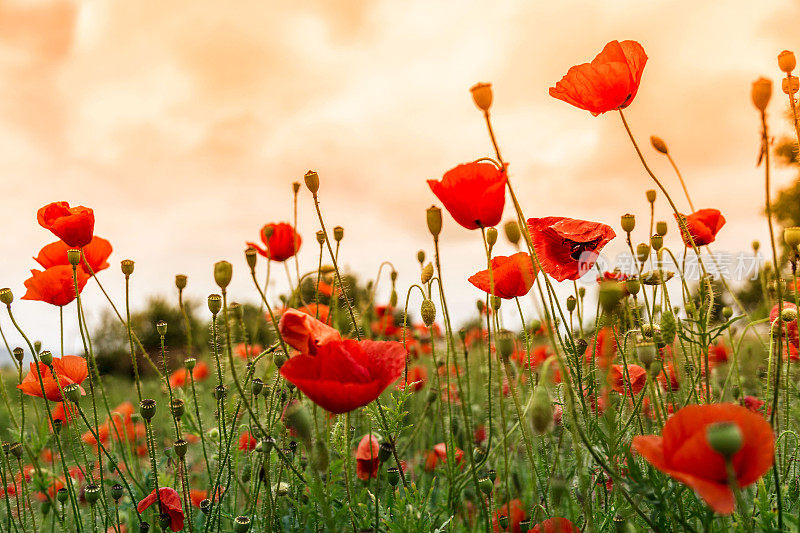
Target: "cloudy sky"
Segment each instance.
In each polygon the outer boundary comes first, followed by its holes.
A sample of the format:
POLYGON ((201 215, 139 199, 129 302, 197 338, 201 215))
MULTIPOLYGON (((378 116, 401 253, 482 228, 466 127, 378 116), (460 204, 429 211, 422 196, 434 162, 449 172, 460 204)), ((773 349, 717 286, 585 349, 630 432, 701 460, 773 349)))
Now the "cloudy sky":
MULTIPOLYGON (((563 215, 606 222, 617 228, 620 213, 634 212, 644 227, 648 182, 616 115, 594 117, 548 96, 547 91, 572 65, 590 60, 611 39, 639 40, 649 57, 639 94, 626 114, 654 167, 688 210, 668 163, 648 146, 651 133, 665 138, 683 171, 698 207, 719 207, 728 218, 716 250, 745 251, 754 237, 766 242, 762 170, 755 167, 759 139, 757 116, 749 101, 750 82, 762 75, 778 80, 776 56, 783 49, 799 50, 800 4, 787 0, 722 2, 689 0, 671 1, 450 2, 372 0, 309 1, 219 0, 1 0, 0 5, 0 179, 2 183, 0 286, 10 286, 19 298, 34 255, 53 238, 36 224, 36 208, 57 199, 94 208, 97 233, 113 242, 112 268, 100 275, 115 299, 121 299, 119 259, 135 259, 134 302, 140 304, 151 294, 174 294, 174 274, 189 275, 189 293, 202 298, 213 291, 212 263, 226 258, 236 265, 233 297, 254 301, 241 251, 264 223, 291 218, 291 184, 311 168, 320 172, 322 206, 329 224, 346 227, 342 258, 348 269, 373 278, 382 260, 397 265, 401 288, 417 279, 416 250, 431 248, 423 210, 436 200, 425 183, 457 164, 491 153, 486 131, 467 89, 478 80, 494 83, 493 123, 527 216, 563 215)), ((446 219, 443 242, 445 280, 454 313, 465 318, 479 295, 464 279, 483 265, 479 236, 446 219)), ((16 310, 31 337, 57 341, 57 311, 40 302, 17 302, 16 310)), ((306 189, 300 199, 301 262, 307 270, 316 266, 315 219, 306 189)), ((788 133, 779 92, 769 109, 775 131, 788 133)), ((92 284, 84 294, 93 316, 103 304, 92 284)), ((4 315, 0 323, 12 344, 20 343, 4 315)), ((775 188, 790 182, 793 173, 778 169, 775 188)), ((666 220, 669 208, 660 197, 656 216, 666 220)), ((77 346, 74 323, 67 331, 68 345, 77 346)), ((678 240, 674 225, 667 243, 678 240)))

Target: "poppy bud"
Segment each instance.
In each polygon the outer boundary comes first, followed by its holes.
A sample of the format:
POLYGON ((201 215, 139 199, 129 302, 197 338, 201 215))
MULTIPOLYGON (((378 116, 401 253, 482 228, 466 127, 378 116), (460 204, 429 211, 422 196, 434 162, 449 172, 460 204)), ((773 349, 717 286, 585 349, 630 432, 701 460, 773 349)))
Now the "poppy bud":
POLYGON ((399 469, 396 467, 391 467, 387 469, 387 478, 389 483, 392 487, 396 487, 399 481, 399 469))
POLYGON ((179 420, 183 416, 185 409, 185 404, 183 399, 178 398, 174 398, 170 403, 170 409, 171 413, 174 418, 179 420))
POLYGON ((490 83, 478 83, 473 86, 470 89, 475 105, 484 112, 488 112, 491 106, 493 99, 493 95, 492 88, 490 83))
POLYGON ((778 60, 779 68, 784 72, 788 74, 792 72, 796 65, 796 60, 795 55, 792 51, 784 50, 778 56, 778 60))
POLYGON ((760 247, 760 242, 756 240, 754 240, 751 245, 754 252, 758 252, 758 251, 760 247))
POLYGON ((166 336, 167 328, 167 324, 165 321, 161 320, 159 321, 158 321, 156 325, 157 333, 162 337, 166 336))
POLYGON ((664 221, 659 221, 657 222, 656 223, 656 233, 659 235, 664 236, 667 234, 668 228, 667 223, 664 221))
POLYGON ((176 455, 180 458, 184 458, 186 454, 188 446, 188 441, 181 439, 177 439, 173 444, 173 448, 176 455))
POLYGON ((486 230, 486 238, 490 251, 497 242, 498 235, 497 228, 491 227, 486 230))
POLYGON ((504 224, 504 230, 506 237, 508 241, 515 245, 518 243, 521 237, 521 233, 519 228, 519 224, 515 221, 509 221, 504 224))
POLYGON ((110 492, 112 497, 115 501, 119 501, 121 498, 123 494, 123 487, 120 483, 115 483, 111 488, 110 492))
POLYGON ((663 154, 668 154, 668 149, 666 143, 659 137, 655 136, 651 136, 650 139, 652 145, 654 149, 663 154))
POLYGON ((421 275, 421 282, 423 285, 428 283, 432 278, 434 274, 434 269, 432 263, 428 263, 422 270, 421 275))
POLYGON ((800 88, 800 81, 797 76, 790 75, 786 78, 782 78, 781 87, 783 92, 788 95, 792 94, 796 94, 800 88))
POLYGON ((425 253, 423 250, 419 250, 417 253, 417 259, 421 266, 424 263, 425 259, 425 253))
POLYGON ((706 429, 706 436, 710 447, 715 451, 727 458, 731 457, 741 449, 743 444, 743 438, 741 430, 737 424, 732 422, 717 422, 709 425, 706 429))
POLYGON ((308 412, 302 403, 295 402, 288 406, 284 414, 283 420, 286 427, 294 430, 298 437, 304 441, 308 445, 311 441, 311 421, 308 412))
POLYGON ((752 84, 751 96, 753 104, 759 111, 764 112, 770 100, 772 91, 772 82, 768 78, 761 77, 752 84))
POLYGON ((552 402, 547 389, 544 384, 540 381, 535 390, 532 401, 531 412, 531 418, 534 430, 539 434, 543 434, 549 432, 552 428, 554 423, 552 402))
POLYGON ((577 302, 576 298, 572 295, 571 295, 567 298, 566 303, 566 307, 569 313, 573 312, 576 308, 577 304, 577 302))
POLYGON ((333 228, 333 232, 334 238, 337 243, 341 241, 343 239, 344 233, 344 228, 341 226, 336 226, 333 228))
POLYGON ((586 292, 586 288, 584 287, 579 287, 578 291, 578 295, 581 299, 585 296, 586 292))
POLYGON ((725 319, 728 320, 732 317, 733 313, 732 307, 726 306, 722 308, 722 314, 725 319))
POLYGON ((430 206, 426 211, 427 224, 429 231, 434 238, 438 237, 441 231, 442 227, 442 218, 441 209, 435 206, 430 206))
POLYGON ((234 520, 234 529, 235 533, 246 533, 250 529, 251 521, 250 517, 242 516, 237 516, 234 520))
POLYGON ((325 233, 321 230, 320 230, 316 232, 316 239, 319 244, 322 245, 325 243, 326 239, 325 233))
POLYGON ((328 450, 323 439, 318 439, 315 443, 313 451, 313 458, 312 463, 315 469, 320 473, 327 471, 329 464, 329 457, 328 450))
POLYGON ((224 291, 232 280, 232 264, 226 261, 220 261, 214 264, 214 278, 217 285, 224 291))
POLYGON ((641 285, 639 278, 632 278, 625 281, 625 286, 628 293, 632 295, 637 295, 640 289, 641 285))
POLYGON ((481 492, 488 496, 488 495, 492 493, 493 489, 493 483, 488 477, 483 477, 478 480, 478 485, 481 492))
POLYGON ((624 231, 629 234, 634 230, 635 226, 635 216, 632 214, 625 214, 621 216, 621 226, 624 231))
POLYGON ((254 396, 258 396, 264 388, 264 384, 262 379, 258 378, 254 378, 251 383, 251 391, 254 396))
POLYGON ((424 323, 429 328, 434 322, 436 318, 436 308, 434 302, 428 299, 424 299, 422 303, 420 309, 421 316, 424 323))
POLYGON ((485 310, 485 304, 483 300, 476 300, 476 307, 479 312, 479 314, 483 314, 485 310))
POLYGON ((650 254, 650 246, 644 243, 639 243, 641 244, 637 245, 636 252, 638 260, 643 263, 647 260, 650 254))
POLYGON ((638 343, 636 346, 637 356, 639 360, 642 364, 645 369, 648 369, 655 359, 656 355, 655 345, 651 343, 638 343))
POLYGON ((319 178, 317 173, 313 171, 309 170, 304 177, 305 184, 312 194, 316 195, 319 188, 319 178))
POLYGON ((656 198, 656 192, 654 189, 650 189, 646 191, 646 197, 648 202, 652 204, 655 202, 656 198))
POLYGON ((657 233, 652 236, 651 237, 651 246, 654 251, 659 251, 663 246, 663 236, 657 233))
POLYGON ((180 290, 182 290, 186 287, 187 283, 187 276, 182 274, 179 274, 175 276, 175 283, 176 287, 180 290))
POLYGON ((100 497, 100 493, 101 491, 100 487, 94 484, 88 484, 84 489, 84 493, 86 501, 92 505, 96 503, 100 497))
POLYGON ((611 313, 619 303, 623 296, 622 283, 615 281, 604 281, 600 283, 598 298, 603 310, 607 313, 611 313))
POLYGON ((10 306, 13 301, 13 295, 12 291, 8 288, 2 288, 0 291, 0 302, 8 306, 10 306))
POLYGON ((497 350, 503 361, 508 361, 510 357, 514 352, 516 338, 513 332, 504 329, 498 332, 496 336, 495 343, 497 350))
POLYGON ((127 277, 133 274, 134 268, 134 261, 129 259, 121 260, 121 270, 123 274, 127 277))
POLYGON ((67 398, 69 400, 78 405, 81 396, 80 389, 80 385, 73 383, 68 385, 63 388, 64 394, 67 398))
POLYGON ((156 408, 156 401, 153 399, 144 399, 140 401, 140 414, 144 420, 151 420, 155 414, 156 408))
POLYGON ((220 312, 222 305, 222 297, 217 294, 213 294, 208 297, 207 304, 208 302, 208 307, 211 313, 216 316, 220 312))
POLYGON ((53 359, 52 353, 51 352, 46 350, 46 351, 41 352, 39 355, 41 362, 48 366, 51 366, 53 359))

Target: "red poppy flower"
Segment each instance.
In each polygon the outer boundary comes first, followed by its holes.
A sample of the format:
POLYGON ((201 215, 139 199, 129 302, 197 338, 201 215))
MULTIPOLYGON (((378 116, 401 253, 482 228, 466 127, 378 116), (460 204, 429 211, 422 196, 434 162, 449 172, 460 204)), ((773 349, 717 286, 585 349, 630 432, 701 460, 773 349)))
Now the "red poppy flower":
MULTIPOLYGON (((64 306, 73 301, 76 297, 72 266, 68 265, 53 266, 43 271, 31 269, 32 277, 26 280, 24 284, 27 290, 22 299, 40 301, 57 306, 64 306)), ((78 290, 82 292, 89 278, 82 268, 78 267, 76 271, 78 290)))
MULTIPOLYGON (((781 328, 784 332, 784 337, 788 342, 790 344, 796 347, 800 346, 800 333, 798 329, 798 323, 797 319, 787 322, 783 322, 783 320, 777 320, 780 314, 779 309, 776 303, 771 310, 770 315, 770 323, 775 324, 774 328, 781 328)), ((797 311, 797 308, 794 303, 783 301, 783 309, 789 309, 797 311)))
POLYGON ((491 260, 492 276, 491 280, 489 269, 480 271, 468 278, 468 281, 478 288, 491 294, 491 281, 494 283, 494 295, 504 299, 510 299, 526 295, 532 286, 536 276, 536 271, 533 266, 531 258, 527 253, 520 252, 508 257, 504 256, 496 256, 491 260))
MULTIPOLYGON (((703 246, 713 243, 718 232, 727 221, 718 209, 701 209, 689 215, 680 215, 685 217, 686 226, 696 246, 703 246)), ((682 238, 686 246, 691 247, 691 241, 688 237, 685 231, 681 227, 682 238)), ((677 221, 679 215, 675 215, 677 221)))
POLYGON ((238 343, 235 349, 236 355, 242 359, 248 359, 248 351, 250 356, 255 357, 263 351, 263 346, 259 344, 255 344, 249 345, 245 343, 238 343))
POLYGON ((428 373, 424 366, 417 365, 409 367, 406 380, 398 383, 397 389, 402 390, 410 389, 413 392, 419 392, 426 384, 428 377, 428 373))
POLYGON ((428 185, 456 222, 467 229, 475 229, 495 226, 501 221, 505 199, 506 174, 490 163, 474 162, 460 165, 445 173, 441 181, 427 180, 428 185))
MULTIPOLYGON (((447 448, 446 443, 442 442, 434 446, 433 450, 439 460, 446 463, 447 457, 447 448)), ((454 455, 455 460, 457 465, 461 463, 464 453, 462 449, 456 448, 454 455)))
POLYGON ((204 361, 199 361, 196 365, 192 372, 193 377, 196 381, 200 381, 204 380, 209 377, 210 373, 208 366, 204 361))
POLYGON ((297 309, 297 310, 310 316, 326 324, 330 323, 330 307, 324 304, 311 303, 297 309))
POLYGON ((505 504, 495 511, 493 515, 493 531, 498 532, 500 531, 499 524, 499 518, 502 516, 508 517, 509 527, 506 531, 510 531, 514 533, 520 533, 521 531, 520 522, 527 518, 527 514, 520 499, 512 499, 509 503, 505 504))
POLYGON ((612 365, 608 374, 608 381, 614 391, 624 394, 628 394, 632 391, 634 395, 638 394, 644 388, 647 379, 646 370, 640 366, 631 364, 627 365, 628 382, 625 373, 625 367, 622 365, 612 365))
POLYGON ((740 428, 743 439, 743 446, 731 459, 733 468, 739 487, 745 487, 755 482, 773 466, 774 435, 768 422, 761 416, 735 404, 693 405, 685 407, 674 414, 664 425, 661 436, 635 436, 631 446, 655 468, 688 485, 715 511, 722 514, 730 514, 734 509, 734 495, 728 485, 724 457, 709 447, 706 435, 707 425, 718 422, 733 422, 740 428))
POLYGON ((560 517, 552 517, 538 524, 531 529, 531 533, 580 533, 580 529, 573 525, 568 519, 560 517))
POLYGON ((366 480, 372 477, 377 477, 380 463, 378 456, 380 445, 378 439, 373 435, 368 434, 363 437, 359 443, 356 452, 357 473, 358 479, 366 480))
POLYGON ((174 371, 170 374, 169 380, 170 386, 174 388, 178 387, 182 387, 186 382, 188 376, 188 372, 185 368, 181 368, 174 371))
POLYGON ((401 343, 393 341, 375 341, 333 340, 318 346, 316 355, 300 354, 289 359, 281 368, 281 375, 296 386, 318 405, 333 413, 341 414, 363 406, 373 401, 392 383, 402 374, 407 354, 401 343))
POLYGON ((644 68, 648 58, 639 42, 628 40, 620 42, 615 40, 608 43, 600 53, 591 62, 573 66, 557 84, 549 89, 549 94, 553 97, 590 112, 595 116, 610 111, 627 107, 634 99, 638 90, 644 68))
MULTIPOLYGON (((109 241, 100 237, 94 236, 91 241, 87 245, 83 247, 83 254, 92 271, 96 273, 109 267, 107 260, 112 251, 112 247, 109 241)), ((63 241, 56 241, 43 247, 34 259, 45 269, 55 266, 64 265, 70 265, 67 256, 68 250, 74 249, 63 241)))
POLYGON ((51 203, 39 209, 37 215, 38 222, 44 228, 49 230, 72 248, 80 248, 89 244, 92 240, 95 219, 92 209, 81 206, 70 208, 69 203, 61 201, 51 203))
POLYGON ((147 496, 139 502, 137 508, 140 513, 143 512, 153 504, 160 500, 161 513, 169 515, 170 521, 170 528, 174 532, 182 530, 184 526, 184 514, 179 494, 173 488, 167 487, 160 487, 157 496, 155 489, 147 496))
POLYGON ((190 489, 190 499, 192 506, 199 508, 201 500, 207 499, 207 491, 200 489, 190 489))
POLYGON ((245 431, 240 435, 239 442, 239 450, 246 451, 250 451, 254 450, 257 444, 257 440, 251 436, 249 432, 245 431))
POLYGON ((664 390, 679 391, 679 383, 676 371, 672 362, 668 362, 663 364, 663 370, 658 375, 657 379, 664 390), (669 376, 669 381, 667 381, 667 376, 669 376))
POLYGON ((252 242, 247 242, 248 245, 256 249, 260 255, 275 261, 282 262, 294 256, 299 250, 302 240, 300 236, 290 224, 282 222, 280 223, 271 223, 266 225, 261 229, 260 236, 261 240, 265 247, 263 248, 252 242), (267 232, 268 228, 272 228, 272 234, 267 239, 267 232))
MULTIPOLYGON (((52 363, 55 373, 55 377, 44 363, 38 363, 44 389, 40 383, 36 368, 34 363, 30 363, 30 371, 17 387, 26 394, 42 398, 46 397, 49 401, 59 402, 63 401, 59 385, 63 388, 72 383, 80 385, 88 376, 88 370, 86 360, 78 356, 65 356, 61 358, 54 357, 52 363)), ((80 387, 81 395, 86 395, 84 389, 80 387)))
POLYGON ((724 343, 720 341, 720 342, 713 344, 709 346, 709 361, 713 363, 723 363, 727 362, 730 354, 730 350, 724 343))
POLYGON ((613 327, 607 326, 600 329, 596 334, 595 345, 594 349, 588 349, 585 354, 585 360, 589 365, 594 360, 601 369, 606 369, 614 358, 617 352, 617 345, 613 327))
POLYGON ((751 411, 756 413, 763 414, 762 409, 766 402, 754 396, 748 395, 742 399, 742 403, 744 407, 751 411))
POLYGON ((340 333, 335 329, 316 319, 310 314, 294 309, 287 309, 282 315, 279 322, 279 331, 285 343, 303 353, 316 354, 318 346, 327 342, 341 339, 340 333))
POLYGON ((539 262, 542 270, 558 281, 567 279, 576 280, 591 269, 597 259, 599 251, 616 236, 614 230, 606 224, 562 217, 528 218, 528 227, 539 262))

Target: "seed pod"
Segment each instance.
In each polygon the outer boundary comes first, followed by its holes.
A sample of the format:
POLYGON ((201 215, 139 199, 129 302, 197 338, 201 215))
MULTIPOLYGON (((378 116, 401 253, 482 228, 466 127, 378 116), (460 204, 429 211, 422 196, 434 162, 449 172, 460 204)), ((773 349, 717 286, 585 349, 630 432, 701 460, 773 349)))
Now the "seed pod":
POLYGON ((184 413, 185 409, 184 400, 179 398, 174 398, 170 403, 170 408, 172 416, 176 419, 180 420, 184 413))
POLYGON ((188 441, 181 439, 177 439, 173 444, 173 449, 176 455, 180 458, 184 458, 186 454, 188 446, 188 441))
POLYGON ((621 226, 624 231, 629 234, 634 230, 635 226, 635 216, 632 214, 625 214, 621 216, 621 226))
POLYGON ((554 423, 552 402, 550 398, 549 393, 544 383, 540 382, 537 386, 532 400, 531 413, 531 418, 534 429, 537 434, 543 434, 549 432, 552 428, 554 423))
POLYGON ((209 296, 207 301, 209 310, 215 317, 220 311, 222 306, 222 297, 217 294, 213 294, 209 296))
POLYGON ((649 258, 650 252, 650 246, 644 243, 637 244, 636 253, 637 257, 639 261, 643 263, 649 258))
POLYGON ((9 307, 13 301, 13 295, 12 291, 8 288, 0 288, 0 302, 1 302, 9 307))
POLYGON ((156 410, 156 401, 153 399, 144 399, 140 401, 140 414, 144 420, 151 420, 155 414, 156 410))
POLYGON ((772 81, 766 78, 762 77, 752 83, 751 97, 753 104, 759 111, 764 112, 771 98, 772 88, 772 81))
POLYGON ((262 379, 258 378, 254 378, 251 383, 251 391, 254 396, 258 396, 264 388, 264 384, 262 379))
POLYGON ((315 195, 318 191, 319 187, 319 177, 317 173, 313 171, 309 170, 304 176, 304 181, 306 185, 310 192, 315 195))
POLYGON ((421 282, 423 285, 428 283, 432 278, 434 274, 434 268, 430 261, 427 265, 422 268, 421 275, 421 282))
POLYGON ((493 95, 491 83, 478 83, 473 86, 470 89, 474 103, 479 109, 485 112, 488 112, 493 102, 493 95))
POLYGON ((46 350, 47 351, 42 351, 39 355, 41 362, 48 366, 51 366, 53 359, 52 353, 51 352, 46 350))
POLYGON ((668 227, 667 222, 663 221, 660 221, 656 222, 656 233, 662 236, 662 237, 666 235, 668 230, 668 227))
POLYGON ((220 261, 214 264, 214 278, 217 285, 224 291, 230 283, 232 278, 232 264, 226 261, 220 261))
POLYGON ((121 270, 125 277, 129 277, 133 273, 134 269, 134 261, 129 259, 121 260, 121 270))
POLYGON ((84 493, 86 501, 92 506, 99 500, 101 491, 100 487, 94 484, 88 484, 84 489, 84 493))
POLYGON ((68 385, 63 388, 64 392, 64 396, 69 400, 78 405, 81 395, 80 385, 73 383, 68 385))
POLYGON ((497 242, 498 234, 497 230, 493 227, 489 227, 486 231, 486 238, 490 251, 497 242))
POLYGON ((399 471, 397 467, 391 467, 387 469, 387 478, 389 483, 392 487, 396 487, 399 481, 399 471))
POLYGON ((577 303, 577 302, 576 298, 572 295, 571 295, 567 298, 566 303, 566 305, 567 311, 571 313, 572 312, 576 309, 577 303))
POLYGON ((647 201, 651 204, 655 202, 656 198, 656 192, 654 189, 650 189, 646 191, 646 195, 647 201))
POLYGON ((251 523, 251 518, 244 516, 237 516, 234 520, 234 529, 235 533, 246 533, 250 529, 251 523))
POLYGON ((498 332, 496 336, 495 343, 496 348, 503 361, 508 361, 510 357, 514 352, 516 342, 516 337, 513 332, 504 329, 498 332))
POLYGON ((161 320, 156 323, 156 329, 158 334, 162 337, 166 336, 167 328, 167 324, 165 321, 161 320))
POLYGON ((328 471, 329 461, 329 457, 328 450, 323 440, 318 439, 315 443, 313 451, 313 459, 312 463, 314 467, 318 472, 322 473, 328 471))
POLYGON ((333 228, 333 232, 334 238, 337 243, 341 241, 343 239, 344 233, 344 228, 341 226, 336 226, 333 228))
POLYGON ((182 290, 187 286, 187 276, 182 274, 179 274, 175 276, 175 283, 177 289, 182 290))
POLYGON ((736 423, 730 422, 717 422, 709 425, 706 430, 706 436, 710 447, 715 451, 727 458, 731 457, 741 449, 743 444, 743 438, 742 431, 736 423))
POLYGON ((283 420, 286 427, 294 430, 298 437, 305 442, 310 444, 311 440, 311 430, 312 424, 308 412, 302 403, 295 402, 288 406, 284 414, 283 420))
POLYGON ((123 495, 123 487, 120 483, 115 483, 111 488, 110 492, 113 499, 117 502, 120 500, 123 495))
POLYGON ((792 72, 796 65, 795 55, 792 51, 784 50, 778 56, 778 64, 780 69, 784 72, 788 74, 792 72))

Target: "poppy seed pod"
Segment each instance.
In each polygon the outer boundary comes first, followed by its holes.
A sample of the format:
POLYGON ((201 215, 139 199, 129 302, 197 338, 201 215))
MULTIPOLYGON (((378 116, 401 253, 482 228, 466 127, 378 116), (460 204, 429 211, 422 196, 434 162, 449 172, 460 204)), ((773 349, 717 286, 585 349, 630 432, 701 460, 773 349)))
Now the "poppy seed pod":
POLYGON ((299 402, 295 402, 288 406, 284 414, 283 420, 286 427, 294 430, 298 437, 308 444, 311 442, 311 430, 312 424, 308 412, 303 404, 299 402))
POLYGON ((116 483, 111 487, 110 492, 112 497, 115 501, 119 501, 123 495, 123 487, 120 483, 116 483))
POLYGON ((624 295, 623 290, 623 284, 616 281, 602 281, 599 286, 598 298, 602 308, 607 313, 611 313, 617 306, 624 295))
POLYGON ((222 297, 217 294, 213 294, 208 297, 207 304, 208 302, 208 307, 212 315, 216 315, 220 312, 222 305, 222 297))
POLYGON ((196 365, 196 359, 194 358, 188 358, 184 361, 184 365, 186 369, 190 370, 190 371, 194 369, 196 365))
POLYGON ((173 444, 173 448, 176 455, 180 458, 184 458, 186 454, 188 446, 188 441, 181 439, 177 439, 173 444))
POLYGON ((426 215, 427 223, 429 231, 434 238, 437 238, 441 232, 442 226, 442 218, 441 209, 435 206, 430 206, 426 211, 426 215))
POLYGON ((424 323, 429 328, 434 322, 436 318, 436 308, 434 302, 428 299, 424 299, 422 303, 420 309, 421 316, 424 323))
POLYGON ((12 354, 17 361, 22 362, 22 361, 24 357, 24 352, 23 348, 19 347, 15 347, 12 351, 12 354))
POLYGON ((493 311, 497 311, 500 309, 502 301, 500 297, 495 296, 490 299, 493 311))
POLYGON ((487 477, 483 477, 478 480, 478 485, 482 493, 489 496, 493 490, 493 482, 487 477))
POLYGON ((655 136, 650 137, 651 144, 657 151, 663 154, 668 154, 668 149, 666 144, 662 138, 655 136))
POLYGON ((72 401, 73 403, 78 404, 80 400, 81 394, 80 385, 73 383, 68 385, 63 388, 64 394, 68 400, 72 401))
POLYGON ((177 289, 182 290, 187 286, 187 276, 182 274, 179 274, 175 276, 175 284, 177 289))
POLYGON ((648 258, 650 254, 650 246, 644 243, 637 244, 636 253, 638 259, 641 263, 645 262, 648 258))
POLYGON ((476 106, 484 112, 488 112, 493 102, 493 95, 491 83, 478 83, 470 88, 473 100, 476 106))
POLYGON ((510 243, 515 245, 520 241, 521 235, 519 224, 515 221, 508 221, 503 226, 506 237, 510 243))
POLYGON ((63 420, 60 418, 55 418, 52 423, 54 432, 55 434, 59 434, 63 426, 63 420))
POLYGON ((0 291, 0 302, 8 306, 10 306, 13 301, 13 295, 12 291, 8 288, 2 288, 0 291))
POLYGON ((152 419, 155 414, 156 410, 156 401, 153 399, 142 399, 139 405, 140 409, 140 413, 143 419, 148 421, 152 419))
POLYGON ((39 355, 41 362, 48 366, 51 366, 53 359, 52 353, 51 352, 46 350, 46 351, 41 352, 39 355))
POLYGON ((655 202, 656 198, 656 192, 654 189, 650 189, 646 191, 646 197, 648 202, 652 204, 655 202))
POLYGON ((758 251, 760 247, 760 242, 756 240, 753 240, 751 246, 754 252, 758 252, 758 251))
POLYGON ((624 231, 629 234, 634 230, 635 226, 635 216, 632 214, 625 214, 621 216, 621 226, 624 231))
POLYGON ((498 518, 498 523, 500 527, 504 530, 507 530, 509 525, 509 519, 507 515, 500 515, 498 518))
POLYGON ((68 249, 67 252, 67 259, 70 265, 75 266, 79 265, 81 260, 81 249, 68 249))
POLYGON ((800 246, 800 227, 788 227, 784 229, 784 240, 788 246, 792 249, 796 249, 799 244, 800 246))
POLYGON ((572 295, 571 295, 567 298, 566 303, 566 307, 569 313, 573 312, 576 308, 577 304, 577 299, 572 295))
POLYGON ((207 515, 211 512, 212 503, 210 499, 206 498, 206 499, 201 500, 199 506, 202 512, 207 515))
POLYGON ((17 459, 21 459, 23 454, 23 448, 21 442, 14 442, 10 444, 8 452, 12 455, 17 459))
POLYGON ((319 177, 317 173, 313 171, 309 170, 304 176, 304 181, 307 187, 315 196, 319 188, 319 177))
POLYGON ((341 226, 336 226, 333 228, 333 232, 334 238, 336 242, 340 242, 343 238, 344 234, 344 228, 341 226))
POLYGON ((797 76, 790 75, 783 79, 782 78, 781 87, 783 92, 788 95, 792 95, 797 93, 800 88, 800 80, 797 76))
POLYGON ((798 313, 796 308, 792 307, 787 307, 782 310, 780 314, 781 320, 784 322, 792 322, 798 320, 798 313))
POLYGON ((287 359, 285 352, 281 350, 277 350, 273 356, 273 361, 277 368, 281 368, 287 359))
POLYGON ((715 451, 723 455, 726 459, 731 457, 741 449, 743 444, 743 436, 741 430, 737 424, 732 422, 717 422, 709 425, 706 429, 706 436, 709 446, 715 451))
POLYGON ((245 255, 246 261, 252 273, 254 271, 257 261, 257 251, 254 247, 250 246, 244 251, 245 255))
POLYGON ((234 520, 234 529, 235 533, 246 533, 250 529, 251 523, 251 518, 244 516, 237 516, 234 520))
POLYGON ((263 380, 259 378, 254 378, 251 383, 251 391, 254 396, 258 396, 262 391, 264 387, 263 380))
POLYGON ((761 77, 752 84, 751 96, 754 106, 763 113, 766 109, 770 100, 772 91, 772 80, 762 77, 761 77))
POLYGON ((432 263, 428 263, 421 271, 421 282, 423 285, 428 283, 433 277, 434 273, 434 268, 432 263))
POLYGON ((660 221, 656 222, 656 232, 657 234, 662 236, 662 237, 666 235, 668 230, 668 226, 666 221, 660 221))
POLYGON ((663 246, 663 236, 657 233, 651 236, 651 246, 654 251, 659 251, 663 246))
POLYGON ((638 343, 636 346, 637 357, 642 364, 645 369, 649 369, 649 368, 655 359, 656 353, 655 345, 651 343, 638 343))
POLYGON ((384 463, 389 460, 392 454, 392 445, 387 441, 382 441, 379 447, 378 458, 380 462, 384 463))
POLYGON ((497 242, 498 235, 497 228, 491 227, 486 230, 486 238, 490 251, 497 242))
POLYGON ((625 281, 626 291, 630 294, 636 296, 640 290, 641 286, 641 281, 637 278, 632 278, 625 281))
POLYGON ((322 245, 325 243, 326 239, 325 233, 321 230, 320 230, 316 232, 316 239, 319 244, 322 245))
POLYGON ((232 278, 232 264, 226 261, 220 261, 214 264, 214 278, 217 285, 224 291, 230 283, 232 278))
POLYGON ((796 60, 795 55, 792 51, 784 50, 778 56, 778 63, 780 70, 788 74, 791 73, 796 66, 796 60))
POLYGON ((92 505, 93 505, 99 500, 101 491, 100 487, 94 484, 88 484, 84 489, 84 493, 86 501, 92 505))
POLYGON ((425 259, 425 253, 423 250, 419 250, 417 253, 417 259, 421 266, 424 263, 425 259))
POLYGON ((121 270, 123 274, 127 277, 133 274, 134 268, 134 261, 129 259, 121 260, 121 270))
POLYGON ((157 322, 156 327, 157 333, 162 337, 166 336, 167 328, 167 324, 165 321, 161 320, 157 322))
POLYGON ((498 332, 495 339, 495 345, 498 353, 501 357, 503 361, 508 361, 511 355, 514 353, 516 337, 513 332, 504 329, 498 332))
POLYGON ((387 479, 389 483, 392 487, 396 487, 399 481, 399 471, 397 467, 391 467, 387 469, 387 479))
POLYGON ((174 398, 170 403, 170 410, 174 418, 180 420, 184 413, 185 409, 185 403, 183 399, 178 398, 174 398))

